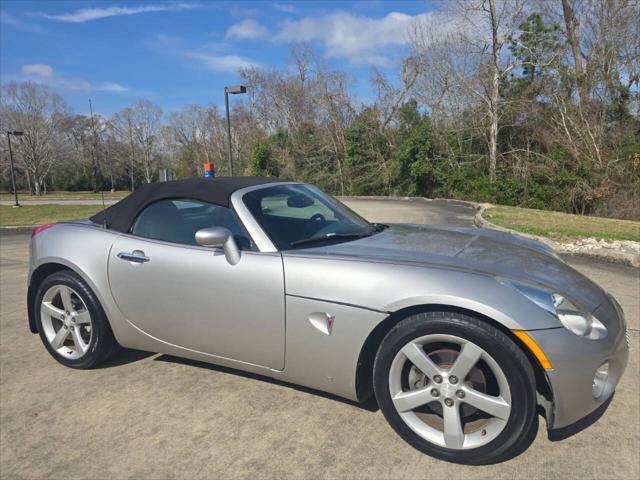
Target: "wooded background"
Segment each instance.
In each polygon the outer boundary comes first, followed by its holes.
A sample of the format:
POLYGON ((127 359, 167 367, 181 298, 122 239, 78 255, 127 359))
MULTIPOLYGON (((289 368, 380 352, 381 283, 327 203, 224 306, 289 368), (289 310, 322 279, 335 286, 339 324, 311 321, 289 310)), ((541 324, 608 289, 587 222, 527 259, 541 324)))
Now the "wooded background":
MULTIPOLYGON (((292 45, 286 69, 250 68, 239 71, 239 82, 248 86, 248 95, 233 97, 231 120, 235 174, 273 175, 313 183, 331 193, 343 195, 414 195, 455 198, 640 220, 640 3, 636 0, 460 0, 445 2, 438 14, 414 24, 408 33, 411 47, 393 75, 373 69, 370 76, 375 98, 365 102, 354 94, 353 81, 345 72, 329 69, 309 44, 292 45)), ((176 179, 202 174, 202 163, 215 162, 218 176, 227 174, 227 140, 224 113, 215 105, 192 105, 168 113, 147 99, 131 104, 110 118, 73 114, 59 94, 40 84, 15 82, 2 85, 0 116, 1 130, 24 130, 24 136, 12 138, 19 187, 40 195, 48 190, 123 190, 158 179, 159 168, 171 168, 176 179)), ((0 189, 10 190, 8 153, 5 134, 1 144, 0 189)))

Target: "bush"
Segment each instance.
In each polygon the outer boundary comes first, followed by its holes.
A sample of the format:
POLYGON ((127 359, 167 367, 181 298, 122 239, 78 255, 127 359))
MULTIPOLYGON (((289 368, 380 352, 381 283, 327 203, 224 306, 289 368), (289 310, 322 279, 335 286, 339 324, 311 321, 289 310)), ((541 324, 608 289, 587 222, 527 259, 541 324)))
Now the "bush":
POLYGON ((272 177, 278 177, 278 166, 274 159, 273 153, 269 145, 263 142, 259 142, 252 148, 249 166, 250 173, 255 176, 272 177))

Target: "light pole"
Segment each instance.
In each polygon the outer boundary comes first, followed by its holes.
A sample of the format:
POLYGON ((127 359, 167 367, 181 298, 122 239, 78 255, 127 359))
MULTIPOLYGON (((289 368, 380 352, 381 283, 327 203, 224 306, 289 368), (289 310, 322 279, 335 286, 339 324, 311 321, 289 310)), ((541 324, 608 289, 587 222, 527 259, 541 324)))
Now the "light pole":
POLYGON ((242 85, 236 86, 224 87, 225 97, 225 105, 227 126, 228 142, 228 154, 229 172, 229 176, 233 176, 232 161, 232 147, 231 132, 229 111, 229 107, 228 94, 242 94, 246 93, 246 87, 242 85))
POLYGON ((14 192, 14 196, 15 202, 13 208, 20 207, 18 200, 18 196, 15 179, 14 164, 12 151, 11 144, 11 135, 16 136, 23 136, 23 131, 7 130, 6 133, 7 137, 10 160, 10 171, 11 175, 12 187, 14 192))

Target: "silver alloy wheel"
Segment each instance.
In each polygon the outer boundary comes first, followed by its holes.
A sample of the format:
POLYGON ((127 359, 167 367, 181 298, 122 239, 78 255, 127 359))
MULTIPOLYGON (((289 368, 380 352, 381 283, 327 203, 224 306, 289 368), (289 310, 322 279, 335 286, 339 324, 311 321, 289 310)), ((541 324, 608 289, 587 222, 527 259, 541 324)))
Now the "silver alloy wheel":
POLYGON ((41 305, 41 322, 45 336, 54 350, 63 357, 76 360, 84 356, 89 348, 92 336, 92 320, 89 312, 84 302, 78 293, 70 287, 65 285, 54 285, 45 292, 41 305))
POLYGON ((476 448, 487 444, 497 437, 507 424, 511 410, 511 397, 507 378, 498 364, 486 351, 466 339, 451 335, 433 334, 416 338, 404 346, 395 357, 389 370, 389 387, 392 401, 402 420, 417 434, 428 441, 442 447, 458 450, 476 448))

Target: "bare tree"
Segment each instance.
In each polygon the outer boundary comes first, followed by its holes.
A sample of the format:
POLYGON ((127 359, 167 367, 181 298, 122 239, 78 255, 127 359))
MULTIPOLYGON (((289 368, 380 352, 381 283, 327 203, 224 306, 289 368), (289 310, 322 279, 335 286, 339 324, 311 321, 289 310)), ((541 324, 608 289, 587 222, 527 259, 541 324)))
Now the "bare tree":
MULTIPOLYGON (((181 110, 170 114, 169 125, 175 141, 183 148, 191 148, 196 158, 196 164, 208 162, 221 163, 226 154, 225 146, 226 138, 224 120, 220 115, 215 105, 189 105, 181 110)), ((201 168, 198 164, 194 168, 201 168)))
POLYGON ((145 180, 149 184, 157 173, 159 167, 157 161, 156 153, 158 138, 160 132, 162 112, 161 108, 155 104, 147 100, 143 100, 131 106, 133 115, 134 135, 142 153, 141 164, 145 180))
POLYGON ((128 147, 128 166, 130 181, 130 190, 133 192, 135 188, 135 183, 136 145, 134 129, 135 127, 133 109, 129 106, 123 109, 119 112, 115 114, 111 125, 118 139, 128 147))
POLYGON ((32 83, 19 83, 11 82, 3 87, 0 101, 3 120, 11 129, 22 130, 24 134, 17 143, 16 148, 17 156, 26 173, 28 183, 33 182, 34 194, 40 195, 46 177, 59 159, 55 145, 58 128, 61 121, 67 113, 68 108, 60 96, 44 86, 32 83))
MULTIPOLYGON (((443 79, 446 83, 455 83, 457 89, 463 89, 476 98, 485 108, 488 126, 487 138, 489 165, 489 175, 492 182, 495 178, 497 160, 498 128, 501 108, 500 101, 500 83, 512 71, 519 66, 509 54, 506 47, 514 36, 514 32, 522 21, 526 12, 527 0, 458 0, 451 3, 441 18, 430 20, 430 24, 417 25, 412 32, 412 41, 418 56, 434 59, 431 49, 442 51, 444 47, 448 53, 444 59, 446 72, 443 79), (435 24, 435 22, 444 22, 444 26, 435 24)), ((428 75, 429 69, 421 69, 428 75)))
POLYGON ((158 143, 162 116, 162 109, 151 101, 143 100, 124 108, 114 116, 114 125, 123 140, 129 144, 131 159, 130 169, 132 190, 134 186, 134 164, 138 166, 142 172, 145 182, 150 183, 157 174, 159 167, 158 143))
POLYGON ((578 87, 579 95, 581 104, 586 105, 589 99, 589 90, 583 67, 583 54, 580 41, 579 28, 579 21, 575 10, 576 0, 562 0, 563 16, 567 41, 571 47, 573 59, 575 79, 578 87))

